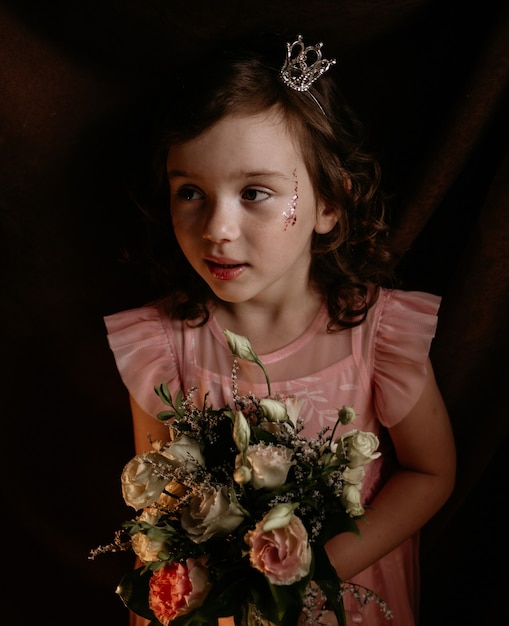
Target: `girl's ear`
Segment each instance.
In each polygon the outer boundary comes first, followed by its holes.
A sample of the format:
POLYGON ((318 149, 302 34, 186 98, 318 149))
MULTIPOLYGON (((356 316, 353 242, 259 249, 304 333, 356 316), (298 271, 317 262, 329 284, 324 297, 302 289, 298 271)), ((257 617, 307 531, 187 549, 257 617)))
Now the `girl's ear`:
POLYGON ((332 207, 328 207, 323 201, 320 201, 317 207, 317 217, 315 227, 314 229, 316 233, 321 234, 325 234, 331 231, 338 222, 338 218, 336 212, 332 207))

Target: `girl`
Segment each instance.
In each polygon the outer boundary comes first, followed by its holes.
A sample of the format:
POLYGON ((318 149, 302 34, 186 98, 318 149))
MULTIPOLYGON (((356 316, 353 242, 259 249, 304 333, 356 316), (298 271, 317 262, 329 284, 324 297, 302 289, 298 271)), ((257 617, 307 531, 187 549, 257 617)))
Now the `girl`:
MULTIPOLYGON (((371 505, 359 537, 343 532, 328 543, 327 552, 340 577, 363 585, 380 595, 394 615, 389 622, 374 601, 361 608, 353 597, 345 597, 349 624, 413 626, 418 612, 418 530, 445 502, 454 486, 455 450, 448 417, 427 356, 435 330, 439 298, 425 293, 400 291, 391 286, 384 199, 379 189, 379 166, 360 144, 358 123, 337 92, 330 68, 334 62, 323 59, 320 45, 306 49, 300 37, 285 51, 281 44, 275 56, 232 51, 199 58, 195 68, 188 62, 182 79, 173 81, 158 153, 166 168, 169 196, 162 209, 171 219, 163 233, 167 238, 164 263, 167 296, 147 306, 106 317, 108 336, 121 375, 130 393, 137 453, 151 448, 150 440, 167 438, 167 428, 153 418, 164 407, 152 389, 166 379, 173 395, 197 387, 196 399, 208 393, 208 402, 219 407, 232 402, 231 355, 222 329, 246 336, 267 368, 274 392, 303 399, 304 436, 315 437, 322 427, 335 424, 338 406, 352 405, 357 413, 356 428, 376 433, 382 442, 383 457, 370 465, 363 486, 364 503, 371 505)), ((239 393, 266 394, 265 381, 256 365, 243 362, 239 372, 239 393)), ((133 617, 132 624, 145 624, 144 619, 133 617)))

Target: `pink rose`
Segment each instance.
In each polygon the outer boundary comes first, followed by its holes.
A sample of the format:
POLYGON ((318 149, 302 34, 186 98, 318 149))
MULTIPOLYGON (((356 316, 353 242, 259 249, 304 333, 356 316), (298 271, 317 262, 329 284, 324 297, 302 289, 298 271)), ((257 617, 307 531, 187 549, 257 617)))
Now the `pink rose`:
POLYGON ((309 573, 312 556, 312 552, 308 540, 307 532, 302 522, 296 515, 292 515, 287 525, 267 531, 263 530, 265 518, 258 522, 255 528, 247 533, 246 540, 250 548, 250 561, 253 566, 264 574, 270 582, 276 585, 289 585, 301 579, 309 573))
POLYGON ((180 563, 170 563, 154 572, 149 582, 149 606, 158 620, 165 626, 177 617, 188 613, 202 604, 210 588, 210 584, 208 580, 207 570, 202 560, 188 558, 185 565, 180 563))

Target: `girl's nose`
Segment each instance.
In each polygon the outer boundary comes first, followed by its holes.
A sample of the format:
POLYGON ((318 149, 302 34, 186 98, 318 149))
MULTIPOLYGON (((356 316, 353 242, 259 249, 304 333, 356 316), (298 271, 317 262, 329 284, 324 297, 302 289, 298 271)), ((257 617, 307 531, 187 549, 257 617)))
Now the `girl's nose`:
POLYGON ((203 238, 216 243, 220 243, 235 240, 239 234, 238 220, 233 205, 225 201, 217 201, 209 208, 208 216, 203 229, 203 238))

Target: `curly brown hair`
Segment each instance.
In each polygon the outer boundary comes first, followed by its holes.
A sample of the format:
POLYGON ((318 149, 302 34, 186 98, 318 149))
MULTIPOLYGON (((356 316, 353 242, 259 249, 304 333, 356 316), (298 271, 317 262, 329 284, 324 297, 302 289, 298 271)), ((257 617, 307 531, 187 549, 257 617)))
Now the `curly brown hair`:
POLYGON ((169 146, 195 138, 225 116, 233 114, 254 114, 274 108, 282 114, 292 135, 300 146, 316 195, 335 211, 338 222, 330 233, 313 235, 310 279, 315 288, 326 298, 330 317, 329 331, 361 324, 376 296, 378 287, 392 283, 391 260, 387 241, 386 200, 380 186, 380 167, 378 162, 365 148, 363 127, 338 90, 331 71, 316 80, 309 93, 296 91, 284 85, 279 75, 285 49, 279 40, 276 52, 265 40, 263 51, 229 46, 207 54, 208 64, 201 55, 194 67, 188 59, 182 78, 173 77, 168 88, 168 97, 159 99, 163 113, 156 128, 155 156, 158 186, 158 203, 141 204, 167 239, 153 246, 152 259, 158 259, 154 265, 159 281, 171 296, 172 313, 202 325, 208 321, 210 304, 215 296, 205 282, 195 273, 179 248, 171 227, 166 175, 166 159, 169 146))

